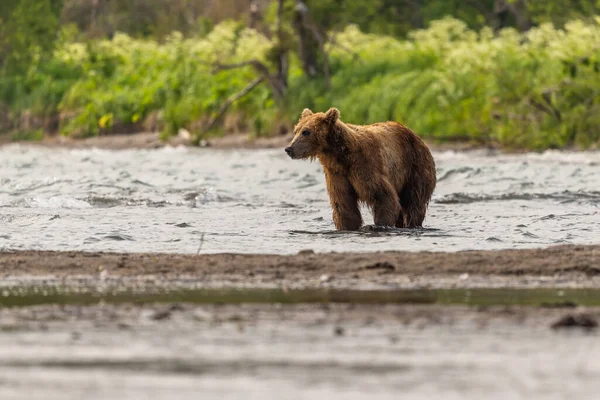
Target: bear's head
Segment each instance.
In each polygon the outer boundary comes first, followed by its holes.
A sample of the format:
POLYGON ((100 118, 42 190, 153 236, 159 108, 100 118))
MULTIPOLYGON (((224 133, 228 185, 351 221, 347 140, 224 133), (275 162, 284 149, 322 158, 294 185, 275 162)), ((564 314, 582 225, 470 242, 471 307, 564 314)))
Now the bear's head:
POLYGON ((334 128, 340 116, 339 110, 335 108, 331 108, 325 113, 319 112, 314 114, 310 109, 304 109, 298 122, 294 128, 294 137, 288 146, 284 151, 293 159, 302 159, 313 158, 319 155, 327 145, 327 136, 334 128))

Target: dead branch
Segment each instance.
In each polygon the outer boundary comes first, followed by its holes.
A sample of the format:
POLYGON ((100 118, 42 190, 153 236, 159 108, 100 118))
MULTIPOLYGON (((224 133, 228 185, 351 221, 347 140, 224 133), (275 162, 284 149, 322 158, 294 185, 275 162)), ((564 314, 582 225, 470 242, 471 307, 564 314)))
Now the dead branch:
POLYGON ((560 90, 556 87, 545 89, 541 94, 541 98, 543 99, 543 102, 537 101, 536 99, 532 98, 529 99, 530 104, 540 111, 545 113, 554 118, 558 121, 562 121, 562 116, 560 110, 556 108, 552 101, 551 94, 560 90))
MULTIPOLYGON (((276 31, 278 42, 277 50, 276 71, 271 71, 268 65, 256 59, 230 64, 221 64, 218 62, 213 64, 212 72, 217 73, 223 71, 250 66, 254 69, 258 76, 239 92, 235 94, 225 101, 214 116, 208 122, 204 130, 205 132, 210 130, 215 126, 217 122, 226 112, 231 105, 241 98, 245 96, 263 81, 267 82, 271 89, 275 102, 281 105, 284 100, 287 88, 288 62, 288 51, 284 46, 284 33, 282 27, 282 21, 284 0, 278 0, 276 31)), ((258 12, 258 7, 255 2, 251 2, 251 12, 258 12)))
POLYGON ((358 61, 362 63, 364 63, 363 59, 360 56, 360 55, 347 47, 338 42, 335 36, 337 34, 335 33, 334 33, 328 37, 328 41, 332 46, 337 47, 346 52, 352 56, 353 60, 358 61))
POLYGON ((268 73, 268 67, 261 62, 255 59, 233 64, 225 64, 215 63, 213 66, 213 73, 221 72, 222 71, 240 68, 247 66, 252 66, 257 72, 261 74, 268 73))
POLYGON ((542 97, 545 101, 549 109, 550 108, 554 116, 559 122, 562 121, 562 116, 560 110, 558 110, 555 106, 552 101, 551 95, 552 91, 544 91, 546 92, 542 93, 542 97))
POLYGON ((533 99, 529 99, 530 103, 533 107, 542 112, 552 117, 556 117, 553 111, 544 104, 537 101, 533 99))
POLYGON ((234 104, 238 100, 245 96, 262 82, 265 78, 262 76, 256 78, 252 81, 243 89, 226 100, 221 106, 214 117, 209 121, 205 129, 205 132, 210 131, 215 125, 219 119, 223 116, 230 106, 234 104))
POLYGON ((216 73, 221 71, 239 68, 247 66, 252 66, 259 75, 269 83, 274 95, 275 101, 281 104, 284 98, 286 88, 284 83, 278 77, 273 75, 265 64, 255 59, 251 60, 233 64, 215 64, 213 68, 213 72, 216 73))

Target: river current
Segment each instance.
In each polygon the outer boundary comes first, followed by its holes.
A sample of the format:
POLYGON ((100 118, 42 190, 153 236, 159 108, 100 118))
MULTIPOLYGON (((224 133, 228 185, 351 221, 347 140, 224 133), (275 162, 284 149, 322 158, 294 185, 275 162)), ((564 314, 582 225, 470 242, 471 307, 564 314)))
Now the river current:
MULTIPOLYGON (((223 150, 176 147, 148 150, 57 149, 14 144, 0 147, 0 250, 61 250, 195 253, 273 253, 288 254, 307 249, 322 252, 402 250, 415 251, 446 251, 542 247, 558 244, 590 244, 600 242, 600 152, 549 152, 505 155, 485 151, 463 152, 435 152, 438 182, 423 229, 377 231, 367 228, 360 232, 335 232, 321 166, 316 162, 290 160, 282 150, 223 150)), ((373 222, 369 210, 362 209, 366 225, 373 222)))

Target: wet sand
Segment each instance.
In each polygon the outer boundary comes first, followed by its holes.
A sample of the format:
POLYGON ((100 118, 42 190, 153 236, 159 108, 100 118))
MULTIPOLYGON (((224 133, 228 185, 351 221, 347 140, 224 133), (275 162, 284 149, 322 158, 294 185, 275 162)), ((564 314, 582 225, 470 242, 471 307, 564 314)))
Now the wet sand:
MULTIPOLYGON (((317 398, 372 399, 393 399, 399 394, 412 399, 498 399, 531 397, 537 399, 595 399, 600 385, 597 378, 600 368, 597 331, 551 329, 551 325, 572 311, 513 307, 477 309, 465 307, 416 306, 312 305, 282 306, 278 305, 210 306, 168 305, 117 306, 100 304, 95 306, 52 306, 0 309, 0 397, 8 399, 196 399, 201 392, 203 398, 248 399, 313 399, 317 398)), ((597 319, 600 310, 586 310, 587 314, 597 319)))
POLYGON ((311 288, 325 285, 347 289, 357 288, 472 287, 600 287, 600 246, 563 245, 540 249, 481 251, 465 251, 452 253, 438 252, 322 253, 317 253, 307 250, 294 255, 228 254, 205 254, 193 255, 142 253, 121 253, 28 251, 0 252, 0 273, 5 278, 42 277, 58 279, 66 279, 75 277, 132 278, 168 282, 182 280, 210 285, 230 286, 311 288))
MULTIPOLYGON (((69 303, 0 307, 0 398, 23 399, 112 399, 116 398, 195 399, 201 392, 205 398, 248 399, 312 399, 316 398, 393 399, 400 393, 412 399, 498 399, 532 397, 538 399, 595 399, 600 386, 597 376, 600 371, 597 323, 600 319, 600 307, 583 306, 566 301, 539 306, 478 306, 431 304, 366 304, 317 302, 299 304, 265 303, 219 304, 144 301, 142 296, 135 302, 113 303, 100 300, 83 306, 69 303)), ((293 256, 228 254, 194 255, 18 251, 0 253, 3 299, 9 298, 8 287, 60 285, 77 291, 78 287, 142 288, 159 287, 169 290, 185 287, 257 287, 375 289, 382 291, 418 287, 600 288, 600 246, 559 246, 536 250, 473 251, 453 253, 418 252, 346 253, 317 254, 307 251, 293 256)))

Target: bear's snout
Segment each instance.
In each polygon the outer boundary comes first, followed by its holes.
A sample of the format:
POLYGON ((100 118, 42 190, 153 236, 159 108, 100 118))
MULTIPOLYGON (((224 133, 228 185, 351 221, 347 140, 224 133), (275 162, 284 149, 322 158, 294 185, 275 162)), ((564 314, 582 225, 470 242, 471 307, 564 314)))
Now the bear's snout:
POLYGON ((287 156, 293 157, 293 148, 290 146, 289 146, 285 148, 285 152, 289 155, 287 156))

